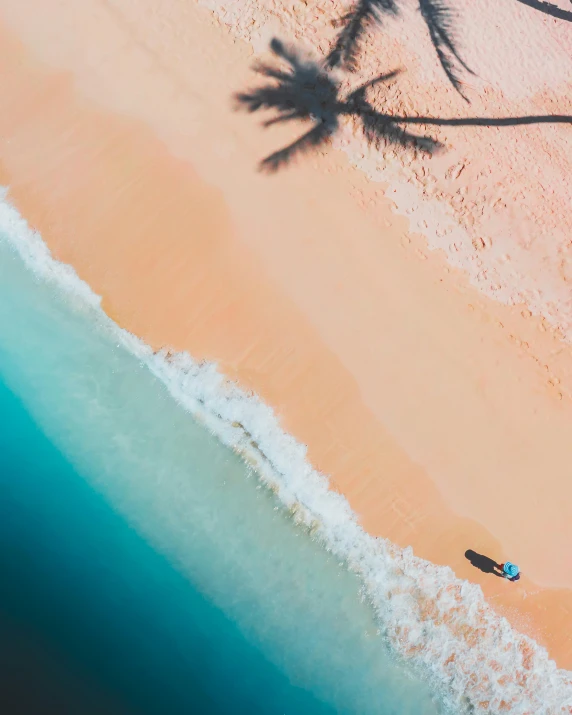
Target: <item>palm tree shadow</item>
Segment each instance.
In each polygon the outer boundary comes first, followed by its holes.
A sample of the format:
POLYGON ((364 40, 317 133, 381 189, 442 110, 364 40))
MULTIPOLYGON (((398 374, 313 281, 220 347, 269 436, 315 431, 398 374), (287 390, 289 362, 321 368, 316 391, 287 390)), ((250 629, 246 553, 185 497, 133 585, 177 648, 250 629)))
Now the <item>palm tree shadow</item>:
POLYGON ((412 125, 461 127, 468 126, 501 127, 550 123, 572 124, 572 115, 537 115, 514 117, 474 117, 450 118, 394 115, 377 111, 367 98, 368 88, 394 80, 401 71, 396 70, 379 76, 355 89, 344 96, 341 85, 324 64, 302 59, 295 49, 290 49, 277 39, 272 39, 270 50, 283 65, 279 66, 259 62, 253 67, 256 72, 266 78, 267 82, 261 86, 235 95, 236 108, 252 113, 262 110, 275 110, 275 116, 262 123, 265 127, 293 121, 311 122, 311 128, 291 144, 268 156, 260 164, 260 170, 274 173, 288 164, 296 157, 325 145, 340 128, 342 117, 352 117, 361 124, 364 136, 369 143, 379 148, 382 142, 402 149, 414 149, 431 155, 443 147, 436 138, 412 133, 406 127, 412 125))
POLYGON ((380 22, 384 15, 397 16, 399 11, 399 0, 357 0, 352 9, 337 21, 335 21, 335 26, 342 27, 326 60, 327 66, 331 68, 341 66, 350 71, 355 71, 357 64, 357 57, 361 40, 367 28, 375 22, 380 22))
MULTIPOLYGON (((340 66, 353 72, 356 68, 360 42, 367 28, 377 22, 382 22, 384 16, 397 16, 400 11, 400 0, 356 0, 352 10, 340 19, 337 24, 341 29, 327 58, 327 65, 331 68, 340 66)), ((462 76, 463 72, 475 75, 461 57, 454 38, 453 13, 444 0, 417 0, 419 11, 425 23, 442 68, 453 87, 468 102, 462 88, 462 76)))
POLYGON ((252 113, 261 110, 274 110, 276 115, 262 124, 266 127, 296 120, 312 122, 311 128, 296 141, 265 158, 260 165, 260 170, 274 172, 291 162, 296 156, 310 151, 326 144, 339 129, 341 116, 353 117, 361 121, 364 135, 369 143, 379 146, 382 141, 404 148, 412 148, 431 153, 442 146, 439 142, 429 137, 419 136, 401 128, 390 115, 383 115, 375 111, 366 98, 367 89, 374 85, 392 80, 399 74, 398 70, 380 76, 362 85, 343 98, 340 84, 324 66, 315 62, 302 60, 297 51, 285 47, 282 42, 275 38, 270 43, 271 52, 286 65, 286 69, 258 62, 254 67, 255 72, 267 78, 270 82, 252 90, 235 94, 236 107, 252 113))
POLYGON ((572 22, 572 12, 562 9, 556 5, 545 0, 517 0, 517 1, 531 8, 553 17, 570 22, 572 22))

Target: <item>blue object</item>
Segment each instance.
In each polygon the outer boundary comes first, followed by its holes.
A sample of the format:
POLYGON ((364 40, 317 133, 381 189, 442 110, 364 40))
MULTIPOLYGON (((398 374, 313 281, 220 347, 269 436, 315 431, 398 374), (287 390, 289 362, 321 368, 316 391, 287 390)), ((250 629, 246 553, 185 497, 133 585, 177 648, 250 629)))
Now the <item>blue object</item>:
POLYGON ((505 574, 511 578, 514 578, 519 572, 519 567, 516 565, 510 562, 506 562, 504 565, 503 569, 505 574))

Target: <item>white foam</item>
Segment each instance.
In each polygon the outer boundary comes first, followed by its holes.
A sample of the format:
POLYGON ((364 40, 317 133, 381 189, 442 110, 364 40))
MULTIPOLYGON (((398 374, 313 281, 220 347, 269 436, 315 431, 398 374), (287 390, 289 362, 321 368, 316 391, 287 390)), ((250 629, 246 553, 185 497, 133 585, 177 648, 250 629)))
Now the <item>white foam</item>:
POLYGON ((54 260, 42 239, 7 201, 5 188, 0 195, 0 239, 8 242, 37 276, 58 286, 77 308, 88 310, 113 333, 119 343, 138 357, 161 380, 178 403, 212 430, 222 442, 242 454, 256 469, 262 481, 274 489, 295 520, 309 528, 363 580, 364 590, 375 609, 381 628, 397 653, 406 657, 437 684, 456 712, 493 713, 512 713, 516 715, 561 715, 572 713, 572 672, 558 669, 545 650, 529 638, 518 633, 488 606, 479 587, 457 578, 451 570, 417 558, 409 548, 403 550, 385 540, 372 537, 363 531, 344 497, 330 490, 327 478, 313 469, 306 459, 306 448, 282 430, 275 413, 256 396, 246 393, 219 373, 215 364, 195 361, 186 353, 153 352, 144 342, 115 325, 101 310, 100 300, 71 267, 54 260))

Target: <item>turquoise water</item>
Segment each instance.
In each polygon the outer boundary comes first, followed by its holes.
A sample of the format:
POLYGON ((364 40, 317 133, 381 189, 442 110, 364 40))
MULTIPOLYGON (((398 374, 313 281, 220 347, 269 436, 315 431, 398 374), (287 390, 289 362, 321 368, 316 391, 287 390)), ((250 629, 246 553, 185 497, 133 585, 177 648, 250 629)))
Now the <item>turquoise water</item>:
POLYGON ((60 712, 183 713, 364 713, 429 715, 445 709, 426 683, 390 651, 355 576, 292 518, 241 460, 179 406, 146 366, 121 345, 105 320, 79 300, 34 276, 7 242, 0 240, 0 593, 1 658, 5 668, 1 699, 20 702, 20 709, 4 703, 1 712, 54 712, 47 704, 74 697, 74 706, 60 706, 60 712), (8 676, 17 670, 18 647, 35 666, 19 685, 8 676))

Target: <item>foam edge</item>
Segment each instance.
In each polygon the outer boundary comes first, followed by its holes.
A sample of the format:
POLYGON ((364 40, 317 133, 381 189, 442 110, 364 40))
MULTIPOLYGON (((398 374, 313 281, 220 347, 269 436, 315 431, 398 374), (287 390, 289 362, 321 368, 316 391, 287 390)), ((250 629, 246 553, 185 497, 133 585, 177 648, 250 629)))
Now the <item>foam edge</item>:
POLYGON ((179 404, 253 467, 262 482, 274 491, 297 523, 306 528, 361 578, 364 593, 375 610, 379 626, 396 653, 408 660, 443 693, 445 701, 457 712, 526 715, 570 715, 572 711, 572 672, 557 668, 544 649, 529 637, 517 632, 487 604, 480 587, 457 578, 449 567, 438 566, 415 556, 411 548, 402 549, 384 539, 373 537, 363 530, 345 497, 329 489, 329 479, 309 465, 306 448, 283 430, 274 411, 259 398, 226 379, 213 363, 196 361, 188 353, 155 352, 141 340, 115 324, 101 309, 101 300, 70 266, 55 260, 43 240, 8 201, 8 189, 0 189, 0 241, 7 241, 37 278, 53 283, 77 309, 88 309, 116 340, 149 368, 179 404))

